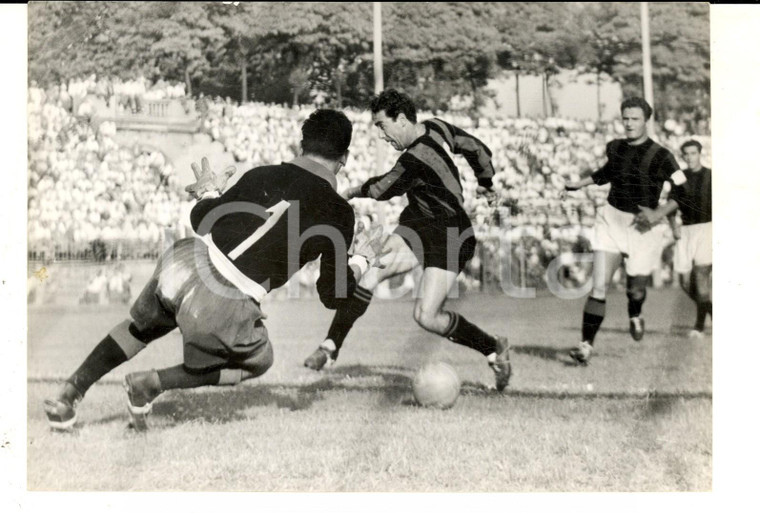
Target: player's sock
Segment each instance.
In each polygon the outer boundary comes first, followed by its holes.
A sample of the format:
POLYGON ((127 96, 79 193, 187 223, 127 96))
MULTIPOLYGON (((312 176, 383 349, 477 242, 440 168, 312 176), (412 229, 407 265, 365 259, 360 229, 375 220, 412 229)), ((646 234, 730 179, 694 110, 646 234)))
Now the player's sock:
POLYGON ((95 347, 76 371, 67 380, 78 392, 82 398, 90 387, 103 376, 121 364, 127 361, 128 357, 122 348, 109 334, 95 347))
POLYGON ((701 301, 697 303, 697 318, 695 326, 695 329, 700 332, 704 331, 704 328, 706 317, 709 314, 712 318, 712 302, 708 300, 709 301, 701 301))
POLYGON ((684 278, 684 273, 679 278, 679 283, 682 289, 688 296, 692 300, 696 303, 698 300, 696 285, 696 282, 694 278, 694 272, 692 271, 688 276, 688 278, 684 278))
POLYGON ((447 338, 451 341, 464 346, 469 347, 481 353, 486 356, 495 352, 497 344, 496 338, 486 333, 481 329, 467 320, 461 315, 454 312, 447 312, 450 317, 450 322, 444 335, 447 338))
POLYGON ((589 296, 584 307, 583 315, 582 334, 582 340, 587 342, 592 345, 596 335, 605 317, 606 305, 606 300, 594 298, 589 296))
POLYGON ((203 386, 211 386, 220 384, 221 370, 218 369, 210 372, 195 372, 189 371, 183 364, 168 368, 157 370, 160 386, 160 391, 164 391, 172 389, 180 389, 195 388, 203 386))
POLYGON ((161 327, 139 330, 135 324, 128 319, 114 327, 111 331, 93 350, 81 365, 67 381, 83 396, 91 386, 103 376, 115 368, 133 357, 143 349, 150 342, 166 334, 174 329, 173 327, 161 327))
POLYGON ((132 358, 143 349, 150 342, 173 330, 173 327, 161 327, 148 329, 140 331, 131 320, 126 320, 114 327, 111 331, 92 351, 81 365, 67 380, 79 393, 81 399, 89 388, 103 376, 118 366, 132 358))
POLYGON ((337 350, 339 351, 345 339, 355 323, 366 311, 372 299, 372 293, 370 290, 357 286, 354 294, 340 305, 337 309, 334 317, 325 339, 329 339, 334 342, 337 350))
POLYGON ((644 302, 647 294, 646 285, 648 278, 647 276, 628 276, 627 285, 628 308, 629 318, 639 317, 641 314, 644 302))

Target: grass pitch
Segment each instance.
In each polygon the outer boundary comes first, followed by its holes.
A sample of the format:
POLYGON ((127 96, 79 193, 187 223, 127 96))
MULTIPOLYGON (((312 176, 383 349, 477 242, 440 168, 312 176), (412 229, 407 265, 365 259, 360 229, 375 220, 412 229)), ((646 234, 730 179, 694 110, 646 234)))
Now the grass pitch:
POLYGON ((651 290, 644 311, 648 332, 641 344, 628 336, 625 295, 616 292, 609 298, 607 320, 597 339, 598 350, 588 367, 577 367, 567 356, 567 350, 577 343, 583 300, 561 300, 549 295, 524 301, 499 295, 469 295, 448 305, 489 331, 510 336, 514 375, 506 395, 492 391, 493 375, 481 355, 426 333, 413 323, 411 301, 376 301, 352 331, 335 366, 317 374, 301 365, 325 334, 332 315, 315 300, 264 303, 275 351, 275 365, 259 379, 231 388, 205 388, 164 393, 155 403, 150 432, 141 435, 129 429, 121 378, 129 371, 176 364, 181 361, 181 341, 176 332, 156 342, 93 387, 79 407, 79 427, 71 434, 50 432, 41 406, 111 327, 125 317, 127 308, 40 308, 29 311, 28 370, 28 486, 29 490, 359 492, 663 491, 708 491, 712 485, 712 337, 697 342, 686 337, 695 311, 687 298, 677 290, 651 290), (452 364, 462 379, 464 391, 451 411, 428 410, 413 405, 410 382, 417 368, 434 359, 452 364))

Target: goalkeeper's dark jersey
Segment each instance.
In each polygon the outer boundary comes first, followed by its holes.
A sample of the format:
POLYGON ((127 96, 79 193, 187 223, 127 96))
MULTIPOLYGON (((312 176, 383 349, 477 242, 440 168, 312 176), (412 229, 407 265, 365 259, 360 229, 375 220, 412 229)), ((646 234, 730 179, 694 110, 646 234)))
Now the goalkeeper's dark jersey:
POLYGON ((439 119, 433 119, 422 122, 427 132, 412 143, 400 157, 392 169, 386 174, 369 179, 361 188, 361 195, 378 200, 386 200, 406 193, 409 203, 401 216, 402 225, 405 219, 413 219, 427 224, 465 228, 471 225, 463 206, 464 200, 459 171, 445 149, 445 145, 455 154, 461 154, 472 168, 480 185, 491 187, 494 174, 490 149, 481 141, 464 131, 439 119))
POLYGON ((254 168, 245 173, 238 182, 218 198, 201 200, 191 211, 191 224, 197 234, 209 244, 212 260, 234 276, 238 272, 245 276, 239 278, 246 284, 268 291, 278 288, 307 263, 321 257, 317 289, 321 300, 329 308, 336 308, 338 299, 351 296, 356 286, 353 274, 348 267, 347 252, 353 239, 354 213, 350 205, 335 190, 335 176, 323 166, 307 158, 300 157, 290 163, 254 168))
POLYGON ((679 186, 685 179, 670 151, 649 139, 638 145, 631 145, 625 140, 619 139, 609 142, 606 149, 607 163, 591 176, 595 184, 600 185, 610 183, 611 187, 608 197, 608 203, 619 210, 634 214, 640 213, 638 206, 645 206, 653 209, 657 207, 665 180, 679 186))
POLYGON ((687 179, 685 183, 680 186, 675 186, 670 197, 676 201, 681 211, 683 224, 688 225, 712 222, 711 183, 711 169, 703 167, 698 171, 684 170, 687 179))

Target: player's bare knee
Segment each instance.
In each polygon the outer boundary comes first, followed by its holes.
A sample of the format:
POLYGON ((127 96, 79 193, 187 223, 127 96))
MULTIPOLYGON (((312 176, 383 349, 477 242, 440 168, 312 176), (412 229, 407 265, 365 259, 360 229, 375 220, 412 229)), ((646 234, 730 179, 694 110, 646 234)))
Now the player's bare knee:
POLYGON ((606 294, 610 284, 604 280, 594 278, 592 284, 592 288, 590 294, 590 296, 596 299, 601 300, 606 300, 606 294))
POLYGON ((414 319, 422 328, 435 333, 443 333, 447 326, 447 319, 442 319, 440 313, 428 310, 427 310, 421 306, 415 306, 414 313, 414 319))
POLYGON ((364 288, 371 291, 384 279, 381 275, 382 270, 376 267, 372 267, 362 276, 359 282, 359 285, 364 288))
POLYGON ((606 299, 606 295, 608 288, 607 284, 598 284, 594 283, 591 290, 590 295, 593 299, 604 300, 606 299))

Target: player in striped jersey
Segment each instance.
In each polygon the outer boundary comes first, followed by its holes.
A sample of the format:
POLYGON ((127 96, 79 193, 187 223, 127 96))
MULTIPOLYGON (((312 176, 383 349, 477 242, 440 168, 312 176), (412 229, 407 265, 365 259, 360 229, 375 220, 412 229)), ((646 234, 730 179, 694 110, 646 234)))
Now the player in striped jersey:
POLYGON ((657 209, 657 216, 669 215, 677 210, 681 211, 682 225, 679 231, 674 231, 677 239, 674 258, 674 269, 679 275, 679 282, 682 288, 697 305, 697 313, 695 325, 689 334, 689 338, 703 338, 706 316, 712 316, 712 234, 711 169, 701 165, 701 154, 702 146, 697 140, 688 140, 681 147, 681 155, 687 166, 685 172, 686 182, 673 188, 667 203, 657 209))
POLYGON ((410 97, 390 88, 372 99, 370 106, 373 122, 383 133, 383 138, 397 150, 404 152, 390 171, 346 192, 347 198, 364 197, 381 201, 406 194, 409 204, 401 213, 398 227, 388 239, 384 249, 392 252, 381 259, 383 267, 370 270, 363 278, 353 300, 345 303, 338 308, 325 340, 305 362, 306 367, 319 370, 328 362, 333 363, 353 323, 366 311, 372 297, 372 291, 379 282, 422 265, 421 297, 415 301, 413 317, 422 328, 484 354, 496 377, 496 387, 500 392, 507 386, 511 372, 507 339, 488 334, 459 314, 443 309, 446 299, 459 274, 474 254, 476 242, 472 225, 463 205, 463 193, 458 170, 445 148, 464 157, 476 174, 479 194, 487 194, 491 187, 494 170, 491 160, 491 151, 480 141, 463 130, 439 119, 418 122, 415 107, 410 97))
POLYGON ((349 259, 346 252, 353 238, 354 214, 350 204, 336 192, 336 174, 346 164, 353 126, 343 113, 328 109, 314 111, 302 126, 302 156, 288 163, 251 169, 220 196, 230 174, 214 175, 204 158, 202 169, 192 165, 198 181, 186 189, 199 200, 191 212, 191 222, 197 236, 178 240, 160 257, 153 275, 130 310, 130 318, 113 328, 68 379, 57 397, 44 403, 50 426, 56 429, 71 429, 77 420, 75 406, 97 380, 144 349, 151 342, 179 327, 183 341, 183 364, 163 369, 129 373, 125 378, 129 409, 135 429, 147 429, 146 419, 154 399, 166 390, 235 384, 262 375, 273 364, 273 354, 260 304, 267 292, 282 285, 305 264, 320 257, 320 276, 316 287, 323 304, 332 310, 354 293, 357 278, 369 268, 383 242, 361 237, 354 242, 355 255, 349 259))
POLYGON ((570 356, 580 364, 587 364, 591 356, 594 339, 605 317, 607 291, 615 272, 620 266, 622 258, 626 258, 627 291, 630 334, 638 342, 644 337, 644 321, 641 314, 646 295, 646 286, 649 276, 660 261, 661 255, 658 232, 649 229, 663 217, 662 212, 656 210, 665 181, 678 185, 685 183, 686 178, 670 152, 648 137, 646 124, 653 112, 651 106, 642 98, 630 98, 621 103, 621 112, 626 138, 611 141, 606 148, 607 162, 602 168, 580 181, 567 183, 565 189, 570 192, 592 184, 600 185, 611 184, 606 205, 598 213, 595 226, 593 286, 584 308, 582 326, 582 339, 577 348, 571 349, 570 356))

